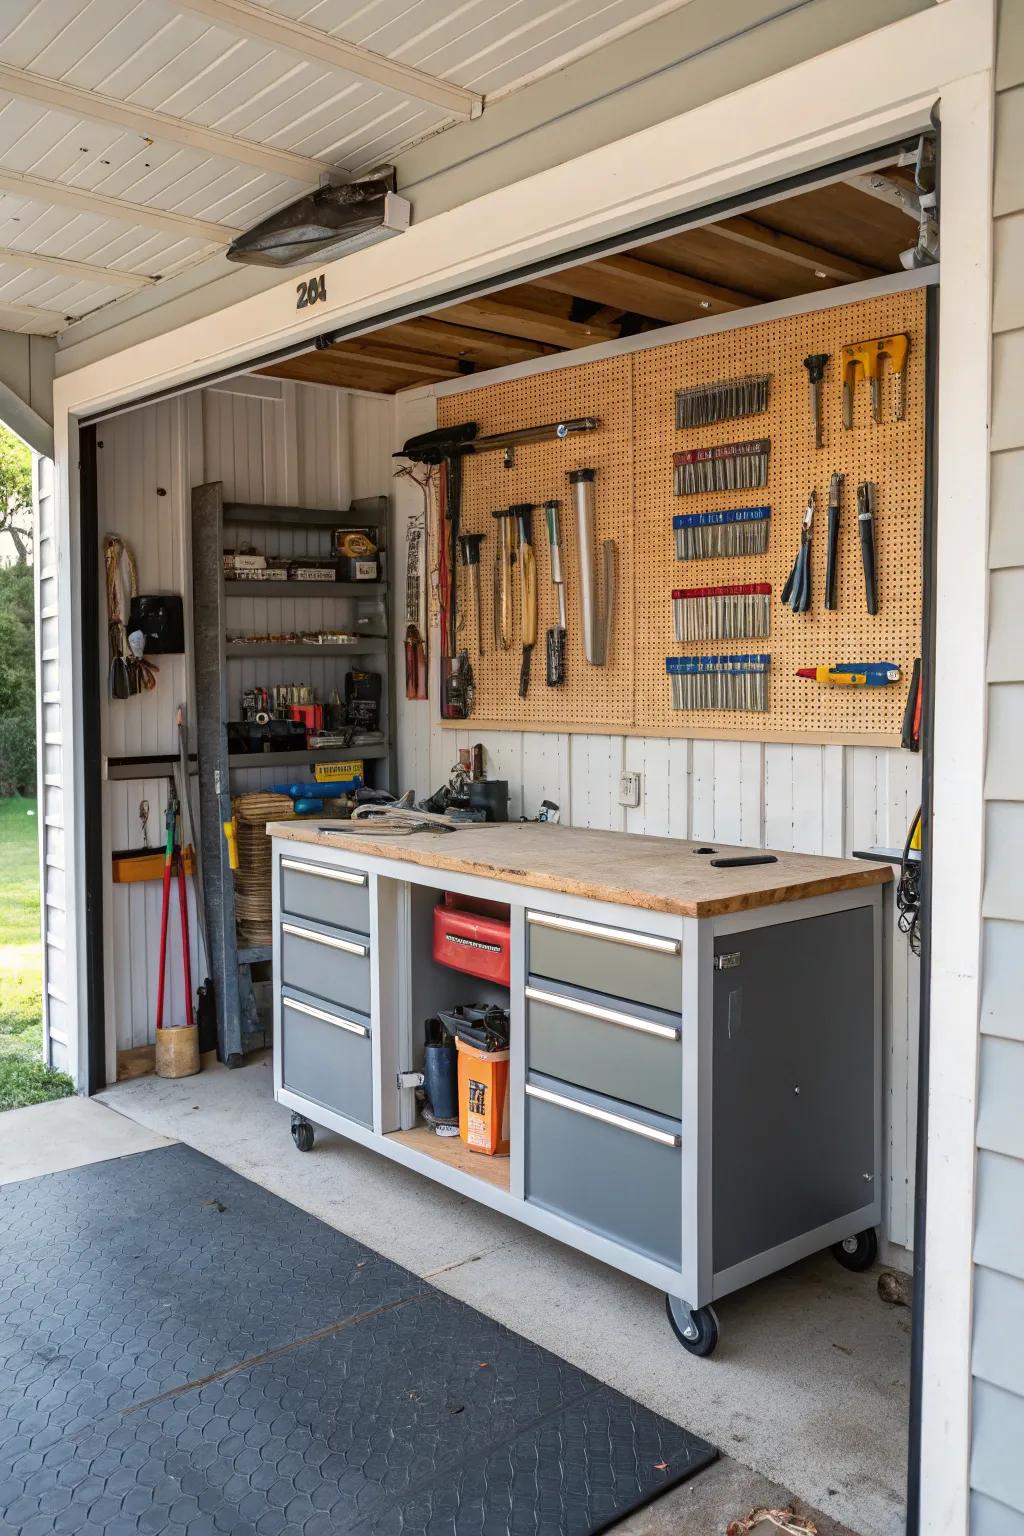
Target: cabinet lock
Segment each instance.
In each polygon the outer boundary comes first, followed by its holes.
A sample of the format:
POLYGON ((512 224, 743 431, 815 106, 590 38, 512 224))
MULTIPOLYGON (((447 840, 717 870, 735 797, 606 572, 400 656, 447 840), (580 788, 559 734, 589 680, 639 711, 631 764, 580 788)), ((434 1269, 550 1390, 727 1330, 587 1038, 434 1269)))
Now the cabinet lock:
POLYGON ((741 960, 741 953, 737 951, 735 952, 724 953, 715 957, 714 962, 714 969, 721 971, 731 970, 739 967, 741 960))

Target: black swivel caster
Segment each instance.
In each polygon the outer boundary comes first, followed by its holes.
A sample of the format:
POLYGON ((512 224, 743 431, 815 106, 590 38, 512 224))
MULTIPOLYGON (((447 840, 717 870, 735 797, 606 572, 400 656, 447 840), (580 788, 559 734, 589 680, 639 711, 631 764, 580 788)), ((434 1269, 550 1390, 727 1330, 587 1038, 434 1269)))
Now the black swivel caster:
POLYGON ((311 1151, 314 1145, 315 1133, 313 1125, 299 1115, 293 1114, 291 1122, 291 1135, 297 1149, 304 1153, 311 1151))
POLYGON ((832 1246, 831 1251, 838 1263, 850 1271, 859 1272, 867 1270, 876 1262, 878 1251, 877 1235, 875 1229, 869 1228, 832 1246))
POLYGON ((707 1305, 690 1311, 681 1300, 671 1295, 666 1295, 666 1310, 669 1322, 678 1340, 689 1353, 699 1357, 709 1357, 716 1348, 719 1338, 719 1326, 714 1307, 707 1305))

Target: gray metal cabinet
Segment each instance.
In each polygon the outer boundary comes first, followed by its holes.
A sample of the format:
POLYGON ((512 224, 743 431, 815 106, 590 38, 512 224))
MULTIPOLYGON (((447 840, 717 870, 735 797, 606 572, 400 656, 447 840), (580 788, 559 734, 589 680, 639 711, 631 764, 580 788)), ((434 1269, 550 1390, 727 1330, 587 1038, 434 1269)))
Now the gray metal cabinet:
POLYGON ((526 990, 527 1069, 678 1119, 682 1113, 681 1028, 679 1016, 638 1004, 619 1004, 605 995, 530 976, 526 990))
POLYGON ((875 983, 871 907, 858 908, 724 936, 715 943, 712 1092, 713 1257, 718 1273, 870 1205, 875 1195, 875 983))
POLYGON ((372 1071, 370 1019, 352 1009, 346 1011, 293 989, 283 989, 281 996, 280 1050, 283 1087, 365 1126, 372 1127, 372 1071))
POLYGON ((681 1142, 679 1122, 532 1072, 526 1084, 525 1148, 525 1198, 591 1230, 673 1267, 681 1263, 681 1142))

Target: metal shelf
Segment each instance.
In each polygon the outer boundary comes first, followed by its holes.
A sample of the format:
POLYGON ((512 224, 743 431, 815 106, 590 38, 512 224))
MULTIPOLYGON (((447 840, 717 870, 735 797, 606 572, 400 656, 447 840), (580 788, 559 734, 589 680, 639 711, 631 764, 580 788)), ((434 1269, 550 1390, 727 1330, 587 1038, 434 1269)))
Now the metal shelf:
POLYGON ((363 597, 387 591, 387 580, 369 582, 315 581, 291 580, 284 581, 266 580, 239 580, 226 578, 224 582, 225 593, 231 597, 241 596, 278 597, 363 597))
POLYGON ((242 503, 223 503, 222 517, 223 525, 264 526, 330 529, 336 527, 386 526, 388 513, 388 500, 385 496, 355 499, 345 511, 242 503))
POLYGON ((321 657, 334 658, 346 655, 355 656, 386 653, 388 645, 387 637, 362 637, 352 644, 267 644, 225 643, 225 659, 268 659, 284 657, 301 658, 321 657))
POLYGON ((346 759, 378 760, 386 758, 390 749, 387 742, 364 746, 333 747, 281 752, 231 753, 228 758, 230 768, 249 768, 296 767, 319 761, 342 761, 346 759))

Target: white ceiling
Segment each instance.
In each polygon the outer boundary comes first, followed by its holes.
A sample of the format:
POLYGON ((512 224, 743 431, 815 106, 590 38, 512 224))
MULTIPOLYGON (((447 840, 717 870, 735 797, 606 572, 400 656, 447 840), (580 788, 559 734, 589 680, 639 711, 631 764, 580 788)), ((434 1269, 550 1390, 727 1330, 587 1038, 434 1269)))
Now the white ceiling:
POLYGON ((202 261, 225 247, 235 234, 315 185, 323 169, 357 173, 393 159, 404 147, 480 110, 480 102, 515 89, 684 4, 687 0, 505 0, 364 0, 8 0, 0 2, 0 329, 54 335, 75 319, 202 261), (332 39, 405 67, 381 80, 380 58, 345 60, 332 39))

